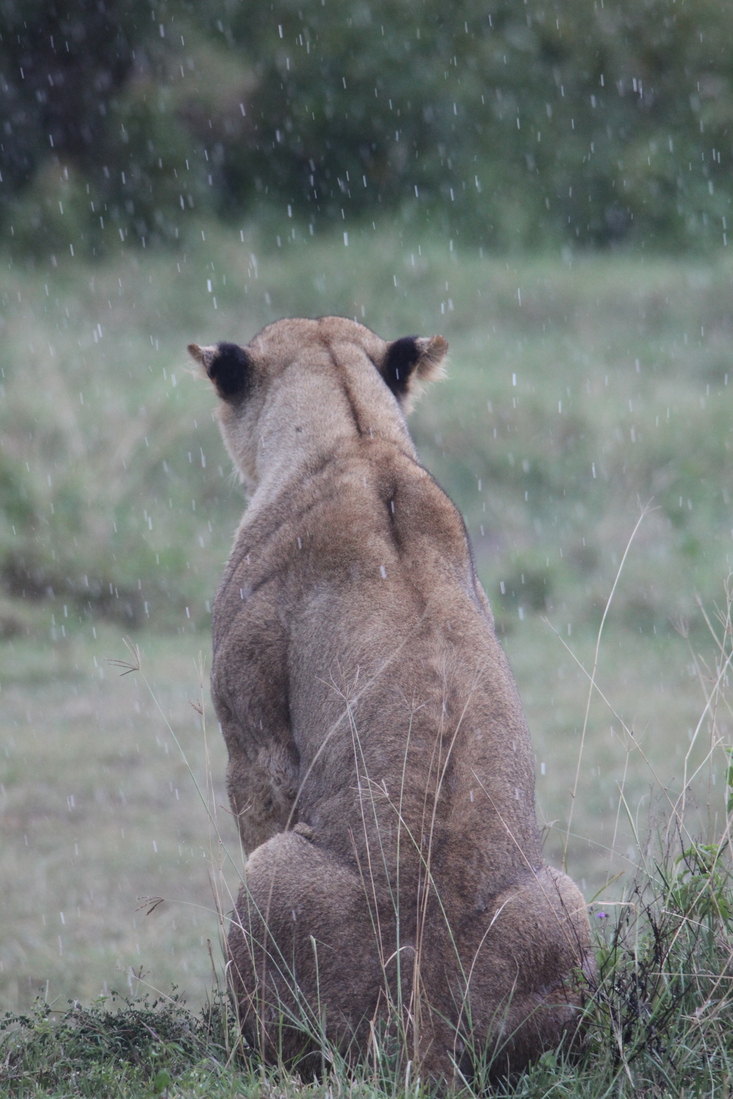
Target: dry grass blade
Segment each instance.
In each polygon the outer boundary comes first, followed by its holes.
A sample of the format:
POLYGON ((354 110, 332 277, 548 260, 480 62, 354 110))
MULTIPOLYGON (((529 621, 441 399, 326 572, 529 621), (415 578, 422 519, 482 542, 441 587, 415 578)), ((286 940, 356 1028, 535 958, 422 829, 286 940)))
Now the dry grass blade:
POLYGON ((571 832, 574 807, 579 784, 586 737, 591 704, 596 683, 596 675, 598 668, 601 641, 606 620, 633 541, 644 519, 651 509, 651 505, 647 504, 643 508, 628 540, 607 599, 597 634, 592 667, 590 675, 583 723, 568 816, 563 848, 563 867, 567 870, 567 851, 571 832))
POLYGON ((114 658, 106 658, 106 663, 113 667, 125 669, 119 673, 121 676, 140 671, 142 666, 140 647, 128 638, 123 638, 123 642, 130 653, 132 659, 128 661, 114 658))

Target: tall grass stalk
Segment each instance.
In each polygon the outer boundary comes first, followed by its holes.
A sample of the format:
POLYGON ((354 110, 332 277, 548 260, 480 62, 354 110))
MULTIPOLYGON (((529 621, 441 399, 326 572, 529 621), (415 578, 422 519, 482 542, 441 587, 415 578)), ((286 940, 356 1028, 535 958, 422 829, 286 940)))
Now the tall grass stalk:
POLYGON ((651 505, 646 505, 642 510, 626 545, 608 597, 606 601, 597 634, 593 658, 593 665, 589 680, 585 711, 579 747, 574 782, 570 797, 570 803, 563 847, 563 867, 567 872, 567 852, 571 831, 574 806, 579 784, 590 710, 596 684, 596 675, 598 668, 601 641, 606 620, 633 541, 651 505))

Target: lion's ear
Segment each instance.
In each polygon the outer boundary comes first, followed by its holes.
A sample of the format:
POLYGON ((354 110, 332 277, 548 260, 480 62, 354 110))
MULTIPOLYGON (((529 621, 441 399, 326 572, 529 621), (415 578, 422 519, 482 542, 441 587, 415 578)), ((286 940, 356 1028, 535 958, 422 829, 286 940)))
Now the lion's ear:
POLYGON ((443 364, 448 348, 448 343, 442 336, 438 335, 429 338, 411 336, 400 338, 389 344, 381 369, 383 379, 405 410, 420 391, 420 383, 439 379, 443 374, 443 364))
POLYGON ((244 397, 249 387, 251 375, 251 360, 247 351, 234 343, 221 342, 215 345, 204 347, 192 343, 188 345, 188 352, 201 366, 214 385, 220 398, 230 402, 236 401, 244 397))

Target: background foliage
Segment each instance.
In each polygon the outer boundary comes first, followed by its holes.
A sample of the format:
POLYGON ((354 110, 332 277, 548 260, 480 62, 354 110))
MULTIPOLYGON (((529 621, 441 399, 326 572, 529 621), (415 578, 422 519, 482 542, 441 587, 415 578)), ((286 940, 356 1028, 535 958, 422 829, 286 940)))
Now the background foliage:
POLYGON ((141 242, 180 238, 197 216, 212 212, 232 218, 292 217, 315 228, 333 220, 368 220, 388 213, 406 224, 433 228, 489 246, 533 246, 561 241, 607 245, 628 240, 654 248, 724 242, 733 194, 733 24, 722 0, 524 0, 458 0, 448 8, 438 0, 327 0, 304 5, 300 0, 255 4, 240 0, 135 0, 3 1, 0 46, 0 112, 2 116, 0 211, 2 226, 26 247, 58 246, 97 253, 131 237, 141 242))

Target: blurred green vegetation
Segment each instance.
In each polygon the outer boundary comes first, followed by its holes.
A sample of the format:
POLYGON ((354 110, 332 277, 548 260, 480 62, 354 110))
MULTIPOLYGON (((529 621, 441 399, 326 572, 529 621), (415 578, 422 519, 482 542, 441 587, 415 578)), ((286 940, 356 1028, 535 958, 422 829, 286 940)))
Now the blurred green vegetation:
POLYGON ((562 243, 608 245, 624 241, 656 250, 726 242, 733 186, 730 167, 733 108, 733 22, 722 0, 561 0, 459 0, 448 7, 437 0, 329 0, 304 6, 299 0, 254 4, 241 0, 67 0, 4 0, 0 6, 0 231, 21 251, 108 253, 126 239, 146 245, 188 237, 202 216, 289 220, 318 229, 337 220, 345 229, 389 215, 407 226, 501 249, 562 243))
POLYGON ((385 337, 440 330, 452 344, 448 380, 428 391, 410 421, 421 456, 465 514, 481 575, 504 633, 545 612, 565 628, 596 628, 640 508, 650 506, 629 556, 614 604, 613 619, 645 635, 700 621, 696 595, 711 605, 733 565, 733 372, 730 305, 733 264, 724 251, 697 261, 635 260, 625 255, 501 260, 429 237, 398 235, 390 224, 348 235, 296 232, 271 248, 268 231, 231 232, 213 225, 181 251, 138 252, 91 266, 69 255, 45 266, 14 263, 0 271, 0 374, 3 430, 0 451, 0 571, 8 604, 0 617, 5 633, 39 627, 32 607, 44 607, 44 627, 63 635, 69 616, 114 617, 129 625, 206 626, 214 589, 244 505, 213 421, 215 399, 205 381, 192 379, 184 346, 190 341, 246 340, 278 315, 356 315, 385 337))

